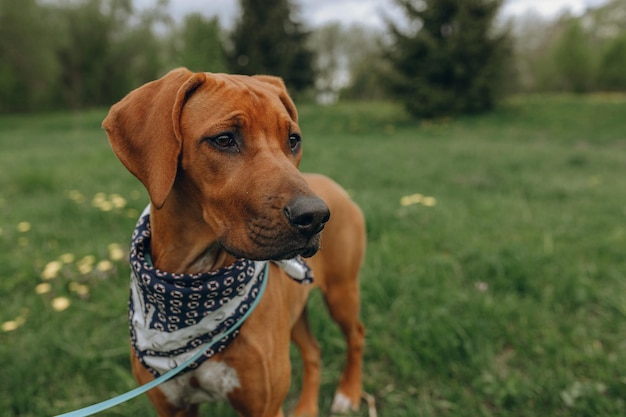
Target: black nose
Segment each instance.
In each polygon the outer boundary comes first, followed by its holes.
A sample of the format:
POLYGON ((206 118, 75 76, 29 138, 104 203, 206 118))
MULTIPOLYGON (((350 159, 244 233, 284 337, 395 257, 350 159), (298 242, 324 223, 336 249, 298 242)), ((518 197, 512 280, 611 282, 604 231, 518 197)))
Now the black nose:
POLYGON ((301 196, 293 199, 284 207, 284 212, 291 225, 299 229, 306 236, 310 237, 320 232, 324 227, 330 216, 330 212, 328 207, 320 198, 312 196, 301 196))

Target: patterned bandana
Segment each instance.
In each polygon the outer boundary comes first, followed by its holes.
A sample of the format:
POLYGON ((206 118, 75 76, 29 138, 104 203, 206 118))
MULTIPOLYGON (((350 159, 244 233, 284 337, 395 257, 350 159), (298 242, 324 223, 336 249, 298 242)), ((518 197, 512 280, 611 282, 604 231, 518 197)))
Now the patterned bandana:
MULTIPOLYGON (((142 363, 156 376, 171 370, 191 357, 207 343, 218 341, 196 361, 184 371, 195 369, 207 359, 226 348, 239 334, 238 328, 229 336, 222 336, 231 326, 240 326, 242 317, 259 294, 266 262, 238 259, 233 264, 216 271, 196 274, 177 274, 161 271, 153 267, 150 257, 150 242, 151 232, 148 207, 141 216, 133 233, 130 251, 131 277, 131 291, 129 305, 129 320, 131 339, 135 352, 142 363)), ((312 271, 300 257, 277 262, 295 281, 306 284, 313 282, 312 271)))

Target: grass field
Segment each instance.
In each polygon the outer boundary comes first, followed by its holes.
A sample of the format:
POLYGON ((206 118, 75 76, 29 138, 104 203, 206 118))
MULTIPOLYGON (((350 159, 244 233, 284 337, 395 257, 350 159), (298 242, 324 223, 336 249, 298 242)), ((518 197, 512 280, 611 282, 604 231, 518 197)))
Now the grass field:
MULTIPOLYGON (((302 170, 326 173, 345 186, 364 210, 368 227, 368 255, 362 274, 362 316, 368 330, 365 360, 365 389, 376 398, 379 417, 453 416, 626 416, 626 96, 535 96, 514 99, 496 113, 479 117, 419 123, 409 120, 396 106, 384 103, 343 104, 322 108, 303 104, 300 109, 305 151, 302 170)), ((128 272, 125 256, 132 227, 147 198, 139 183, 116 160, 99 125, 106 111, 91 111, 82 113, 0 117, 0 415, 43 416, 68 411, 117 395, 136 386, 129 372, 127 316, 128 272)), ((322 411, 327 412, 343 361, 343 341, 316 294, 312 300, 312 324, 323 348, 322 411)), ((101 415, 114 416, 155 415, 143 396, 101 415)), ((212 405, 202 410, 205 416, 235 416, 226 406, 212 405)), ((286 407, 294 404, 300 368, 296 365, 293 392, 286 407)))

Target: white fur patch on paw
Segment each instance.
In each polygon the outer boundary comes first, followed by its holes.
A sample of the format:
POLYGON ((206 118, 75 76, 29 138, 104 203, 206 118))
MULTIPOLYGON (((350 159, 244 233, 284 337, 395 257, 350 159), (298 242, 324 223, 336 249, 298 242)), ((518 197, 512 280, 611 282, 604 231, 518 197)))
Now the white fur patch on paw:
POLYGON ((349 398, 340 392, 338 392, 335 396, 332 403, 331 410, 332 413, 346 413, 350 411, 354 411, 358 410, 358 404, 352 404, 349 398))

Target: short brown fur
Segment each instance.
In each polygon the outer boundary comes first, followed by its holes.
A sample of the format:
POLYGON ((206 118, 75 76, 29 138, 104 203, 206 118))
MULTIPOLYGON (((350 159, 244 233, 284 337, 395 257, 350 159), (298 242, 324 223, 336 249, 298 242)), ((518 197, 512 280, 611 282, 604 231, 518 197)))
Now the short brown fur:
MULTIPOLYGON (((325 176, 298 172, 301 149, 290 149, 288 137, 299 133, 296 109, 280 78, 264 76, 253 77, 192 72, 178 68, 160 79, 136 89, 112 107, 103 124, 115 153, 126 167, 144 184, 151 198, 152 247, 151 254, 155 267, 169 272, 192 273, 214 270, 232 263, 236 256, 259 260, 283 258, 316 251, 320 244, 319 234, 304 239, 286 218, 284 209, 294 198, 319 196, 330 209, 331 216, 321 235, 321 249, 308 260, 315 277, 314 285, 302 285, 287 277, 283 270, 272 263, 266 291, 256 310, 242 326, 240 334, 227 349, 209 360, 222 362, 236 371, 241 386, 228 393, 228 400, 242 417, 275 417, 283 415, 282 406, 290 384, 289 340, 298 346, 304 362, 304 374, 300 398, 292 414, 296 416, 317 416, 320 374, 320 349, 307 324, 306 300, 314 286, 322 291, 331 315, 347 338, 347 361, 337 392, 335 412, 357 408, 360 400, 364 329, 359 318, 359 290, 358 275, 365 251, 365 235, 363 215, 344 190, 325 176), (210 140, 223 132, 235 132, 236 147, 221 148, 210 140), (272 233, 261 238, 253 232, 259 227, 272 233)), ((191 403, 171 404, 162 390, 157 388, 148 393, 160 416, 198 416, 198 404, 191 403)), ((132 354, 132 372, 141 385, 154 377, 132 354)), ((193 375, 188 390, 202 389, 200 379, 193 375)))

